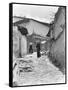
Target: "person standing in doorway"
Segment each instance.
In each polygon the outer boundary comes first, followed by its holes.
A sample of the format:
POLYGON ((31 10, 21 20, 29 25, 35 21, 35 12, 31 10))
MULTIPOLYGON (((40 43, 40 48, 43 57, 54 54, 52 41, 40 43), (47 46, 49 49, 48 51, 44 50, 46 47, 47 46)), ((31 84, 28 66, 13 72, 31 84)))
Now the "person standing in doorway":
POLYGON ((32 43, 30 43, 29 48, 29 53, 32 54, 33 52, 32 43))
POLYGON ((40 42, 38 42, 36 46, 37 50, 37 56, 38 58, 41 57, 40 48, 40 42))

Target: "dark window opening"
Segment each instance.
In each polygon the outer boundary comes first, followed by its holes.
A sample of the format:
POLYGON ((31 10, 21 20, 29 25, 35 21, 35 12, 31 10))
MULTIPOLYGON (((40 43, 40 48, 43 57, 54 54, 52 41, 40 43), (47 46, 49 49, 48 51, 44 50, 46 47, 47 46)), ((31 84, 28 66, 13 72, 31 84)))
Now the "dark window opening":
POLYGON ((28 34, 28 30, 26 28, 18 26, 18 30, 22 33, 21 34, 26 36, 28 34))

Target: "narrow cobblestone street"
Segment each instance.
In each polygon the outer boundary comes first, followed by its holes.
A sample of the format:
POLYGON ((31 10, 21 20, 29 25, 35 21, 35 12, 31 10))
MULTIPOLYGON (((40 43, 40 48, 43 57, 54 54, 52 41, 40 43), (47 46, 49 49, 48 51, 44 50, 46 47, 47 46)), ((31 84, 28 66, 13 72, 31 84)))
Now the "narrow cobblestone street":
POLYGON ((36 57, 36 53, 31 54, 33 55, 28 55, 24 58, 22 58, 28 61, 31 60, 32 62, 33 70, 30 72, 22 72, 19 74, 17 74, 17 70, 19 70, 17 66, 14 70, 14 78, 15 76, 14 81, 16 81, 16 82, 18 86, 25 85, 30 85, 45 84, 51 84, 60 83, 64 83, 65 81, 65 76, 61 73, 63 72, 59 71, 59 69, 52 64, 49 60, 47 56, 44 55, 39 58, 36 57))

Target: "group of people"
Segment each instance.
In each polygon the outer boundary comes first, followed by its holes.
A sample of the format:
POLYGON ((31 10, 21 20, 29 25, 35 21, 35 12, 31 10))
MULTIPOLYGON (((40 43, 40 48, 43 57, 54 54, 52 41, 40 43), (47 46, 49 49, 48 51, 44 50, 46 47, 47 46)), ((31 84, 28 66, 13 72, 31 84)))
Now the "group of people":
MULTIPOLYGON (((40 56, 41 58, 41 53, 40 52, 41 48, 40 47, 40 42, 38 42, 36 46, 37 54, 38 59, 40 56)), ((33 53, 33 48, 32 44, 30 44, 29 49, 29 53, 33 53)))

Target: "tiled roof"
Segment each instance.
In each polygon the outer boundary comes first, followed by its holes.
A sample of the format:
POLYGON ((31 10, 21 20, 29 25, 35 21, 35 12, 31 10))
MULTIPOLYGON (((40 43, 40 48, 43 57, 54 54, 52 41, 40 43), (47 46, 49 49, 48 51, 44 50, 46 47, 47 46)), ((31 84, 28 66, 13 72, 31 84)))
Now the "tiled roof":
POLYGON ((30 20, 25 18, 23 19, 18 21, 12 24, 15 26, 17 26, 23 23, 28 23, 29 21, 30 20))
POLYGON ((43 22, 41 22, 37 20, 29 18, 21 17, 12 17, 15 18, 19 18, 23 20, 20 20, 12 24, 15 26, 19 25, 23 23, 27 23, 31 20, 35 21, 44 25, 47 25, 49 28, 50 24, 43 22))

